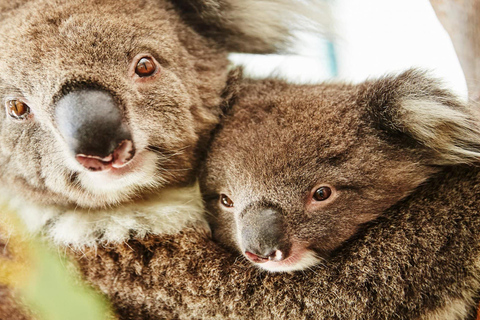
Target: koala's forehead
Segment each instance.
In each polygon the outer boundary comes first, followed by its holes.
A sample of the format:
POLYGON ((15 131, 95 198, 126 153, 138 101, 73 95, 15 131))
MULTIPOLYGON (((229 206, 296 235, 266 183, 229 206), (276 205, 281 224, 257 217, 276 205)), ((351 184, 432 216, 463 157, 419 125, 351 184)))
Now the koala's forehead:
POLYGON ((239 179, 258 180, 254 177, 268 177, 270 183, 277 179, 287 184, 291 177, 293 183, 303 177, 308 180, 318 176, 318 169, 334 167, 358 151, 361 139, 369 139, 364 133, 369 130, 363 120, 363 112, 355 103, 355 87, 328 85, 317 86, 299 90, 275 92, 272 96, 259 95, 258 99, 245 101, 236 109, 235 113, 225 124, 216 137, 212 145, 210 160, 210 165, 230 175, 237 175, 239 179))
POLYGON ((173 41, 164 34, 175 34, 167 31, 171 28, 168 21, 173 19, 167 16, 167 11, 147 1, 88 1, 30 1, 23 6, 4 14, 0 26, 0 61, 3 70, 9 74, 3 77, 13 81, 20 75, 27 75, 32 79, 39 73, 43 79, 49 73, 57 73, 62 70, 69 71, 102 66, 108 71, 108 63, 113 70, 114 64, 128 62, 132 55, 142 50, 149 51, 157 47, 169 47, 173 41))

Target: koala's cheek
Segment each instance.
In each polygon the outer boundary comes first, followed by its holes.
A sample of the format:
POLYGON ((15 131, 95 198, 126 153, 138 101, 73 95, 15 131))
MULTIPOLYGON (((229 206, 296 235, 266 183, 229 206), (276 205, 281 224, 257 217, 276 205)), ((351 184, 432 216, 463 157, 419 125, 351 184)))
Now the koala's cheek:
POLYGON ((354 234, 356 230, 348 219, 338 213, 332 214, 325 212, 317 212, 315 216, 311 217, 299 215, 289 217, 287 230, 290 232, 292 238, 301 243, 305 244, 307 248, 312 248, 320 254, 323 255, 327 255, 336 248, 343 242, 354 234))
POLYGON ((237 240, 237 227, 236 222, 233 215, 225 212, 217 212, 214 219, 217 220, 213 223, 215 223, 214 234, 215 239, 220 242, 227 245, 232 248, 239 249, 239 244, 237 240))
POLYGON ((38 132, 38 128, 32 125, 28 125, 22 128, 16 125, 6 125, 2 130, 0 143, 1 157, 1 165, 4 177, 10 181, 21 181, 21 187, 30 186, 34 188, 43 188, 42 170, 41 166, 42 156, 37 147, 40 140, 38 132))
POLYGON ((129 116, 132 120, 132 125, 136 126, 142 131, 148 134, 148 141, 157 141, 163 145, 167 145, 177 146, 186 144, 191 142, 191 139, 195 132, 195 122, 191 110, 192 103, 191 94, 184 89, 182 84, 176 79, 172 79, 172 83, 162 83, 150 88, 145 92, 140 92, 140 99, 132 102, 129 112, 129 116))

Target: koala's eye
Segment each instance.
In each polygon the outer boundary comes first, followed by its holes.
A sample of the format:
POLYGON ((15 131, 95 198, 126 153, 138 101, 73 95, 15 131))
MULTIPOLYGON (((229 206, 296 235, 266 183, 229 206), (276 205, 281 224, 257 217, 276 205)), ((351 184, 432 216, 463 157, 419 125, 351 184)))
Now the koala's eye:
POLYGON ((220 203, 224 206, 228 208, 230 208, 234 207, 234 202, 227 196, 225 194, 221 194, 220 197, 220 203))
POLYGON ((27 104, 19 100, 13 99, 6 101, 6 108, 7 112, 12 118, 19 119, 25 119, 28 115, 30 113, 30 109, 27 104))
POLYGON ((331 196, 332 192, 331 188, 324 186, 323 186, 319 188, 315 190, 315 191, 313 194, 313 199, 317 201, 322 201, 326 200, 331 196))
POLYGON ((135 69, 135 73, 140 77, 147 77, 151 76, 155 73, 157 69, 157 65, 152 57, 143 57, 138 61, 136 66, 135 69))

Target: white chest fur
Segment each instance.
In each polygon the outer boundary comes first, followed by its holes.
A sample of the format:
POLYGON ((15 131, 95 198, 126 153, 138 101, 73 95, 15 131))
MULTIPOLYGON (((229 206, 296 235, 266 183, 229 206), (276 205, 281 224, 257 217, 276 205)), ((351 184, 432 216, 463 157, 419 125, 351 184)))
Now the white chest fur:
POLYGON ((153 199, 133 203, 122 206, 97 210, 74 209, 68 210, 51 207, 36 206, 19 199, 10 201, 12 207, 24 221, 30 231, 36 233, 42 233, 58 245, 68 246, 79 249, 86 246, 95 246, 99 244, 111 244, 126 241, 133 235, 137 238, 141 238, 148 234, 174 234, 189 226, 209 228, 204 217, 204 210, 198 184, 189 187, 165 189, 153 199))

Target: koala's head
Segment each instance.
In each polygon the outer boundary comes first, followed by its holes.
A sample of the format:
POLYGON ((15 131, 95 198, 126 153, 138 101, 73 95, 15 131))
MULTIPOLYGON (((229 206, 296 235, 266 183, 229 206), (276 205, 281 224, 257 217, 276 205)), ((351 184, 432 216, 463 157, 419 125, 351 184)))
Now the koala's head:
POLYGON ((470 110, 436 82, 415 71, 410 71, 401 75, 355 85, 329 84, 310 86, 296 86, 274 81, 267 81, 247 85, 243 95, 215 136, 201 179, 201 186, 217 239, 241 251, 249 260, 268 271, 287 271, 305 269, 317 263, 357 232, 362 225, 378 217, 383 211, 411 193, 442 166, 470 162, 480 159, 480 141, 479 120, 470 110))
MULTIPOLYGON (((45 203, 92 208, 113 205, 169 185, 189 183, 193 178, 193 170, 197 164, 197 151, 217 122, 222 91, 227 81, 228 51, 267 52, 275 50, 288 26, 282 26, 282 15, 263 13, 252 16, 253 25, 247 20, 249 9, 237 1, 186 1, 150 0, 138 1, 116 0, 97 1, 51 0, 12 1, 1 0, 0 7, 0 97, 3 113, 0 117, 0 184, 9 188, 12 193, 45 203)), ((250 3, 269 3, 262 1, 246 1, 250 3)))

